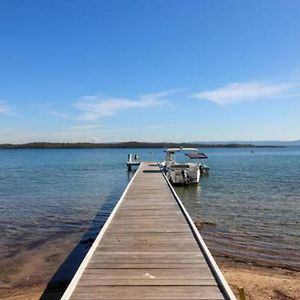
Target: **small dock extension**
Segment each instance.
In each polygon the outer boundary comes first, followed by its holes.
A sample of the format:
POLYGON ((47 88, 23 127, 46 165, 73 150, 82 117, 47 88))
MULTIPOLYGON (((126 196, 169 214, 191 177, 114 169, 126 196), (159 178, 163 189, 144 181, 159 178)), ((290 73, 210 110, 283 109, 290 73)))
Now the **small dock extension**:
POLYGON ((131 171, 133 167, 138 167, 141 163, 139 159, 138 155, 134 154, 136 155, 128 154, 128 159, 127 163, 128 171, 131 171))
POLYGON ((154 300, 180 300, 198 299, 207 300, 237 300, 224 278, 195 226, 172 187, 156 163, 149 163, 143 162, 133 177, 113 211, 97 237, 61 299, 66 300, 102 299, 127 300, 139 300, 143 299, 154 300))

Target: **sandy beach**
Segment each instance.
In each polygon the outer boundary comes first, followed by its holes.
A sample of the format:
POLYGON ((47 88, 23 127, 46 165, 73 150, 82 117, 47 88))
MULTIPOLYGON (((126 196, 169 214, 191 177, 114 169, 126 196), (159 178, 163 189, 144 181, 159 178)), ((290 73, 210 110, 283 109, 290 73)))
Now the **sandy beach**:
POLYGON ((291 271, 283 269, 278 269, 258 267, 239 263, 231 263, 230 265, 224 264, 220 264, 220 267, 228 282, 237 296, 238 294, 237 287, 243 287, 246 295, 246 299, 253 300, 260 300, 264 299, 269 300, 292 300, 300 299, 300 276, 299 272, 291 271))
MULTIPOLYGON (((77 234, 66 237, 46 242, 32 249, 25 251, 14 257, 4 260, 1 264, 0 299, 17 300, 33 300, 40 299, 49 281, 61 265, 66 259, 80 239, 77 234)), ((253 300, 293 300, 300 299, 300 276, 299 272, 276 268, 256 266, 239 262, 230 261, 222 258, 216 260, 222 271, 236 295, 238 295, 237 287, 243 287, 246 295, 246 299, 253 300)), ((49 292, 41 298, 44 299, 59 299, 60 293, 64 288, 67 283, 61 282, 52 287, 49 292)))

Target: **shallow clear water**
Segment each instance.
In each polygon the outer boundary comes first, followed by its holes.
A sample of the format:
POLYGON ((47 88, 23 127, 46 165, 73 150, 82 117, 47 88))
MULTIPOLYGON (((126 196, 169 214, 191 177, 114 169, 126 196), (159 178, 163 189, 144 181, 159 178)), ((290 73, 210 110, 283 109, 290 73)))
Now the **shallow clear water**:
POLYGON ((228 257, 236 260, 247 261, 265 265, 286 267, 300 269, 300 148, 276 148, 272 149, 256 149, 253 155, 249 149, 212 149, 208 150, 211 172, 209 176, 201 178, 201 183, 198 187, 176 188, 177 192, 195 221, 206 222, 209 224, 203 226, 202 233, 206 241, 215 254, 228 257))
MULTIPOLYGON (((210 175, 202 178, 199 186, 176 187, 177 192, 195 222, 202 222, 201 232, 213 253, 219 256, 266 265, 286 267, 296 269, 300 267, 300 148, 260 148, 251 153, 251 149, 203 149, 209 155, 210 175)), ((165 157, 161 149, 45 149, 43 150, 0 150, 0 257, 5 257, 28 248, 59 235, 83 231, 92 226, 101 224, 110 212, 125 188, 131 175, 127 170, 125 164, 128 153, 137 153, 146 161, 161 161, 165 157)))

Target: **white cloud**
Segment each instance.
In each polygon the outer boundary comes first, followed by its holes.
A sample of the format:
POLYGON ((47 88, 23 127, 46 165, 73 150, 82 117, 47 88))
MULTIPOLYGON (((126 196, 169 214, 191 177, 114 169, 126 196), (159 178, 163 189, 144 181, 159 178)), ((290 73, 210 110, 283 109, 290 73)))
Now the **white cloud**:
POLYGON ((248 82, 242 83, 244 82, 231 83, 219 88, 213 90, 203 91, 192 95, 192 97, 211 101, 220 105, 224 105, 241 102, 255 100, 260 99, 264 99, 281 96, 289 97, 294 95, 289 94, 293 92, 297 92, 297 88, 299 89, 300 85, 299 82, 292 81, 290 82, 248 82))
POLYGON ((14 112, 12 107, 3 103, 4 102, 0 101, 0 114, 2 115, 6 115, 11 116, 9 115, 14 115, 14 112))
MULTIPOLYGON (((148 125, 136 127, 132 127, 110 128, 103 128, 98 131, 101 132, 115 132, 132 131, 136 132, 140 130, 157 129, 171 128, 176 127, 180 127, 188 124, 184 123, 186 124, 180 123, 169 123, 167 124, 162 124, 148 125)), ((191 123, 190 125, 192 125, 191 123)))
POLYGON ((66 129, 71 130, 87 130, 96 129, 101 127, 101 125, 97 124, 93 124, 89 125, 80 125, 72 126, 66 129))
POLYGON ((178 90, 171 90, 153 94, 145 95, 141 96, 136 99, 122 98, 104 98, 98 95, 87 96, 81 97, 75 105, 82 112, 79 117, 80 121, 81 120, 93 121, 105 116, 109 116, 113 115, 119 111, 127 109, 143 108, 155 106, 163 104, 166 97, 167 97, 178 90))
POLYGON ((51 109, 47 111, 49 112, 48 113, 53 116, 65 119, 70 119, 71 117, 67 114, 60 112, 59 112, 55 110, 51 109))

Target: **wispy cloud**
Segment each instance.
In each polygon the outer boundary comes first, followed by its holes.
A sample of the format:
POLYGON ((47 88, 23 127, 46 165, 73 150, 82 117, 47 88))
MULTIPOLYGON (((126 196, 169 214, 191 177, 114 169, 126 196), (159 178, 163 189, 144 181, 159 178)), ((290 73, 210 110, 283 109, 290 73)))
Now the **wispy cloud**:
POLYGON ((51 115, 55 117, 57 117, 65 119, 70 119, 71 117, 71 116, 65 113, 59 112, 53 109, 49 109, 48 112, 51 115))
POLYGON ((178 90, 172 90, 151 94, 141 96, 136 99, 122 98, 104 98, 98 95, 87 96, 81 97, 75 105, 82 112, 79 117, 80 121, 81 120, 93 121, 105 116, 109 116, 113 115, 122 110, 139 108, 143 108, 161 105, 161 104, 165 103, 167 97, 176 92, 178 90))
POLYGON ((97 129, 101 127, 101 125, 97 124, 93 124, 89 125, 79 125, 73 126, 66 128, 69 130, 86 130, 97 129))
POLYGON ((140 126, 137 128, 138 127, 134 127, 108 128, 103 128, 98 132, 113 132, 134 131, 136 132, 140 130, 155 129, 161 129, 178 127, 183 126, 188 124, 184 123, 186 124, 180 123, 170 123, 168 124, 159 124, 140 126))
POLYGON ((283 96, 285 97, 296 96, 291 94, 292 93, 299 92, 300 85, 299 81, 291 81, 289 82, 241 82, 231 83, 216 89, 212 90, 203 91, 192 95, 192 97, 211 101, 220 105, 224 105, 241 102, 267 98, 283 96))
POLYGON ((13 108, 11 106, 7 105, 2 101, 0 101, 0 113, 1 115, 5 115, 10 116, 15 114, 13 108))

